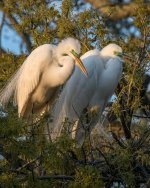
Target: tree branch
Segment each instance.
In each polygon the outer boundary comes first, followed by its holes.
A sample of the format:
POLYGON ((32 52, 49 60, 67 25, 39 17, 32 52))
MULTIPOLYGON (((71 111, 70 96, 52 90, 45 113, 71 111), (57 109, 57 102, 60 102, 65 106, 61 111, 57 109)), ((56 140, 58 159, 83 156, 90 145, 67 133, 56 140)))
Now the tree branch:
POLYGON ((2 18, 2 20, 0 26, 0 48, 1 50, 1 46, 2 34, 2 30, 4 23, 5 19, 5 15, 3 13, 2 18))
MULTIPOLYGON (((139 3, 131 2, 133 3, 111 3, 107 0, 85 0, 88 2, 94 7, 100 11, 104 16, 108 16, 110 20, 111 20, 115 21, 120 20, 124 18, 126 18, 130 16, 134 16, 136 14, 136 10, 139 6, 139 3)), ((150 12, 150 3, 148 2, 143 3, 146 5, 149 12, 150 12)))
POLYGON ((75 177, 63 175, 53 175, 51 176, 42 176, 38 177, 38 179, 43 180, 53 180, 51 179, 60 180, 72 180, 73 182, 74 178, 75 177))

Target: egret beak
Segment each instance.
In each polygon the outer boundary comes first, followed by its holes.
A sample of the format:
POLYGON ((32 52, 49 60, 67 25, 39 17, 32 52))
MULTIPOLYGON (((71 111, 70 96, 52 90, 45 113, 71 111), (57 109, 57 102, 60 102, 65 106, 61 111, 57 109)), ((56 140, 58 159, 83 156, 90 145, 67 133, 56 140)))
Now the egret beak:
POLYGON ((79 67, 81 70, 85 75, 86 76, 88 77, 88 74, 85 67, 82 62, 80 58, 79 58, 77 53, 73 50, 72 49, 71 54, 72 54, 74 59, 76 63, 79 67))
POLYGON ((116 52, 115 50, 114 54, 119 57, 122 58, 129 58, 127 59, 132 58, 130 56, 123 52, 116 52))
POLYGON ((125 53, 123 53, 123 58, 125 59, 134 60, 132 59, 134 58, 129 55, 125 53))

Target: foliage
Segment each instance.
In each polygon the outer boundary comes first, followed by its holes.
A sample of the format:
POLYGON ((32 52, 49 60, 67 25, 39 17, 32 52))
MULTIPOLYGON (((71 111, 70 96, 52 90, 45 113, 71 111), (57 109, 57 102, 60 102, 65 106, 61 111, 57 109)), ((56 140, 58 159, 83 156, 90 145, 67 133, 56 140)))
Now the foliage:
MULTIPOLYGON (((140 36, 136 36, 130 35, 130 31, 127 32, 129 36, 124 38, 121 32, 110 27, 115 23, 91 8, 84 10, 77 11, 78 9, 72 0, 63 0, 60 11, 49 1, 44 1, 40 0, 36 1, 31 0, 27 1, 17 0, 6 0, 0 2, 0 6, 5 16, 5 23, 16 30, 21 37, 23 42, 26 46, 28 53, 39 45, 46 43, 51 43, 56 44, 62 39, 69 36, 77 38, 81 42, 82 48, 82 54, 90 49, 102 47, 111 42, 117 42, 128 56, 125 60, 123 76, 116 91, 117 101, 113 107, 113 111, 120 120, 124 134, 123 139, 119 139, 115 133, 113 133, 113 143, 106 142, 93 147, 88 139, 82 148, 77 147, 75 141, 68 137, 64 131, 63 135, 55 142, 48 141, 43 133, 49 117, 44 117, 40 120, 27 122, 23 120, 18 119, 16 109, 9 107, 8 110, 9 116, 5 118, 0 118, 0 153, 5 158, 0 161, 0 187, 83 187, 87 188, 92 187, 111 187, 115 181, 127 187, 137 187, 142 183, 149 184, 150 164, 150 132, 149 127, 143 125, 142 127, 132 127, 131 122, 133 115, 138 108, 143 108, 141 101, 141 93, 144 73, 149 67, 150 50, 149 41, 149 17, 148 8, 138 0, 139 6, 133 17, 133 24, 140 32, 140 36), (138 132, 136 137, 133 132, 138 132)), ((26 55, 17 56, 2 50, 0 56, 0 87, 2 87, 24 60, 26 55)))

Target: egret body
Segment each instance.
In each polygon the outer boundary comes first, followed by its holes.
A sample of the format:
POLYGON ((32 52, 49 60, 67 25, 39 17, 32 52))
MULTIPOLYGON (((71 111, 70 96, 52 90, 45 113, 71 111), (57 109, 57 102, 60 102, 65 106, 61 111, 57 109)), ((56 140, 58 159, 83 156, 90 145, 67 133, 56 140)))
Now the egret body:
MULTIPOLYGON (((97 50, 92 50, 84 54, 81 59, 88 73, 88 78, 86 78, 80 73, 78 69, 75 70, 71 77, 66 84, 57 102, 54 107, 52 115, 54 121, 48 125, 52 130, 52 139, 54 139, 60 135, 62 128, 62 123, 67 117, 70 122, 74 122, 76 127, 75 136, 80 145, 83 143, 86 132, 86 130, 91 131, 98 121, 109 99, 113 94, 122 74, 123 61, 121 60, 122 48, 115 44, 109 44, 108 46, 104 47, 101 51, 97 50), (88 114, 88 117, 91 117, 87 124, 84 128, 82 122, 84 114, 88 114)), ((74 128, 70 128, 72 132, 74 128)))
POLYGON ((56 46, 49 44, 45 44, 39 47, 32 51, 32 52, 27 58, 15 75, 12 77, 8 83, 0 93, 0 102, 4 107, 8 103, 11 97, 14 96, 14 102, 18 107, 18 111, 19 117, 29 117, 30 114, 35 113, 40 113, 48 107, 53 101, 56 95, 58 89, 60 85, 64 84, 74 71, 74 67, 75 63, 77 64, 84 74, 88 75, 87 74, 86 70, 80 59, 77 57, 80 52, 80 44, 78 40, 71 38, 67 38, 61 42, 58 46, 56 46))

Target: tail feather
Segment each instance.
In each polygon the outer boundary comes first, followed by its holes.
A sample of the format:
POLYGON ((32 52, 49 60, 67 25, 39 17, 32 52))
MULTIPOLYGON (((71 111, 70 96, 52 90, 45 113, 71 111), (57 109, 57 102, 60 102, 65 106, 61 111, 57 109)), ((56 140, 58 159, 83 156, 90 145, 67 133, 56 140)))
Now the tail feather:
POLYGON ((4 109, 8 104, 12 96, 13 97, 14 95, 14 103, 16 103, 15 96, 16 85, 22 69, 22 66, 21 66, 14 75, 10 78, 6 84, 0 91, 0 106, 1 104, 4 109))
POLYGON ((62 91, 62 92, 59 97, 59 99, 57 99, 55 105, 54 103, 54 107, 51 113, 51 114, 53 121, 51 122, 49 122, 49 129, 51 133, 51 139, 54 140, 58 137, 59 137, 63 126, 63 122, 66 116, 66 112, 65 97, 65 92, 62 91))

